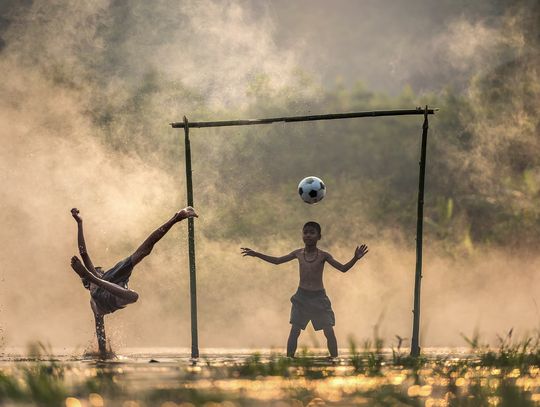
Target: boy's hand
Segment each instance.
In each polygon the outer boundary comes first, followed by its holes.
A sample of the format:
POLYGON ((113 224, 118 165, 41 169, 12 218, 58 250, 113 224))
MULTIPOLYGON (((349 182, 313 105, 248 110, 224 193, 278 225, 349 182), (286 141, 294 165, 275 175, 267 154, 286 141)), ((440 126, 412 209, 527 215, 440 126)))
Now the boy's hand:
POLYGON ((72 208, 71 211, 71 213, 73 217, 77 222, 78 223, 82 223, 82 219, 77 208, 72 208))
POLYGON ((355 258, 357 259, 361 259, 364 255, 368 253, 368 249, 367 245, 363 244, 361 246, 357 246, 356 250, 355 251, 355 258))
POLYGON ((245 256, 256 257, 257 253, 257 252, 249 248, 241 248, 242 252, 242 254, 245 258, 245 256))

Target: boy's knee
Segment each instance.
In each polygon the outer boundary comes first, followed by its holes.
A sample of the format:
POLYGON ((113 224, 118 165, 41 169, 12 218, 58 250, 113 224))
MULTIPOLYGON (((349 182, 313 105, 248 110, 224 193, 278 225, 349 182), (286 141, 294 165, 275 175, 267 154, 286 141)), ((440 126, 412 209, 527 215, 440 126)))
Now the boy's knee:
POLYGON ((138 248, 131 256, 131 260, 134 265, 135 265, 140 262, 143 258, 147 257, 151 252, 151 249, 147 248, 138 248))
POLYGON ((132 304, 138 301, 139 297, 139 295, 137 292, 130 290, 129 289, 129 294, 124 296, 122 299, 117 299, 117 301, 119 304, 126 305, 132 304))
POLYGON ((333 328, 334 327, 327 327, 329 328, 324 328, 323 331, 326 338, 331 338, 335 336, 335 334, 333 328))
POLYGON ((301 332, 301 328, 295 325, 294 324, 291 328, 291 335, 299 336, 301 332))

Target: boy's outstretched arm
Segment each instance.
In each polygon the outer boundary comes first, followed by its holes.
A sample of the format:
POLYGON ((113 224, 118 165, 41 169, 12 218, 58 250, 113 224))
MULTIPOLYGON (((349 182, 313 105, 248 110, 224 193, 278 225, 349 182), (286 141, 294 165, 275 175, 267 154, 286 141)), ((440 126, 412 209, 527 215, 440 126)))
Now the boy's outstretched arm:
POLYGON ((84 235, 83 228, 83 221, 77 208, 73 208, 71 211, 72 217, 76 220, 78 228, 78 244, 79 252, 83 261, 85 266, 92 274, 97 275, 95 268, 87 252, 84 235))
POLYGON ((358 260, 362 258, 364 255, 368 253, 368 249, 367 245, 363 244, 361 246, 357 246, 353 257, 347 264, 342 264, 333 258, 331 254, 327 252, 326 260, 328 263, 338 270, 344 273, 354 266, 358 260))
POLYGON ((263 260, 276 265, 288 262, 296 258, 296 250, 284 256, 278 257, 271 256, 260 253, 253 250, 249 248, 241 248, 242 252, 241 252, 244 257, 246 256, 253 257, 257 257, 263 260))

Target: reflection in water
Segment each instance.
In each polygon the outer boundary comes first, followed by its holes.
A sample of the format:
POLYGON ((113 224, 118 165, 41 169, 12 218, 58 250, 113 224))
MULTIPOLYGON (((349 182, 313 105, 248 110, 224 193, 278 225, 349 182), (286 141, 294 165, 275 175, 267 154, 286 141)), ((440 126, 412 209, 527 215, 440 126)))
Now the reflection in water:
POLYGON ((198 361, 190 360, 188 349, 133 349, 111 361, 102 361, 74 356, 68 352, 29 358, 12 353, 4 354, 0 363, 0 396, 16 401, 52 404, 59 403, 68 407, 116 404, 135 406, 158 405, 169 407, 177 405, 217 405, 267 405, 279 401, 288 405, 321 405, 328 403, 341 405, 384 402, 391 405, 406 401, 428 406, 446 406, 470 399, 491 405, 522 402, 531 403, 540 400, 540 369, 537 364, 523 363, 518 366, 488 366, 480 364, 479 355, 456 352, 450 354, 444 349, 432 350, 424 354, 425 358, 416 360, 403 356, 399 360, 389 352, 382 351, 379 365, 373 366, 374 354, 369 351, 355 354, 344 352, 340 358, 331 360, 320 354, 303 353, 293 361, 266 349, 254 354, 253 350, 207 349, 198 361))

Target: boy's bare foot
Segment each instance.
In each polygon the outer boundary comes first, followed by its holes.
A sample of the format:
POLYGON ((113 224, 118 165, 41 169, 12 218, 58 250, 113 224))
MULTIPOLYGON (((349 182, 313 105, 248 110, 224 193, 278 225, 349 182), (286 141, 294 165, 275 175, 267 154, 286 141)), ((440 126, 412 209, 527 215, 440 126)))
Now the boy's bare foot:
POLYGON ((326 358, 328 362, 334 365, 339 363, 339 360, 337 356, 327 356, 327 358, 326 358))
POLYGON ((73 217, 78 223, 82 222, 82 218, 80 217, 79 210, 76 208, 72 208, 71 211, 71 213, 73 217))
POLYGON ((174 217, 176 221, 180 221, 189 218, 198 217, 198 216, 194 209, 190 206, 189 206, 185 208, 176 213, 174 217))
POLYGON ((86 269, 77 256, 73 256, 71 259, 71 266, 74 271, 83 279, 87 279, 88 277, 91 273, 86 269))

